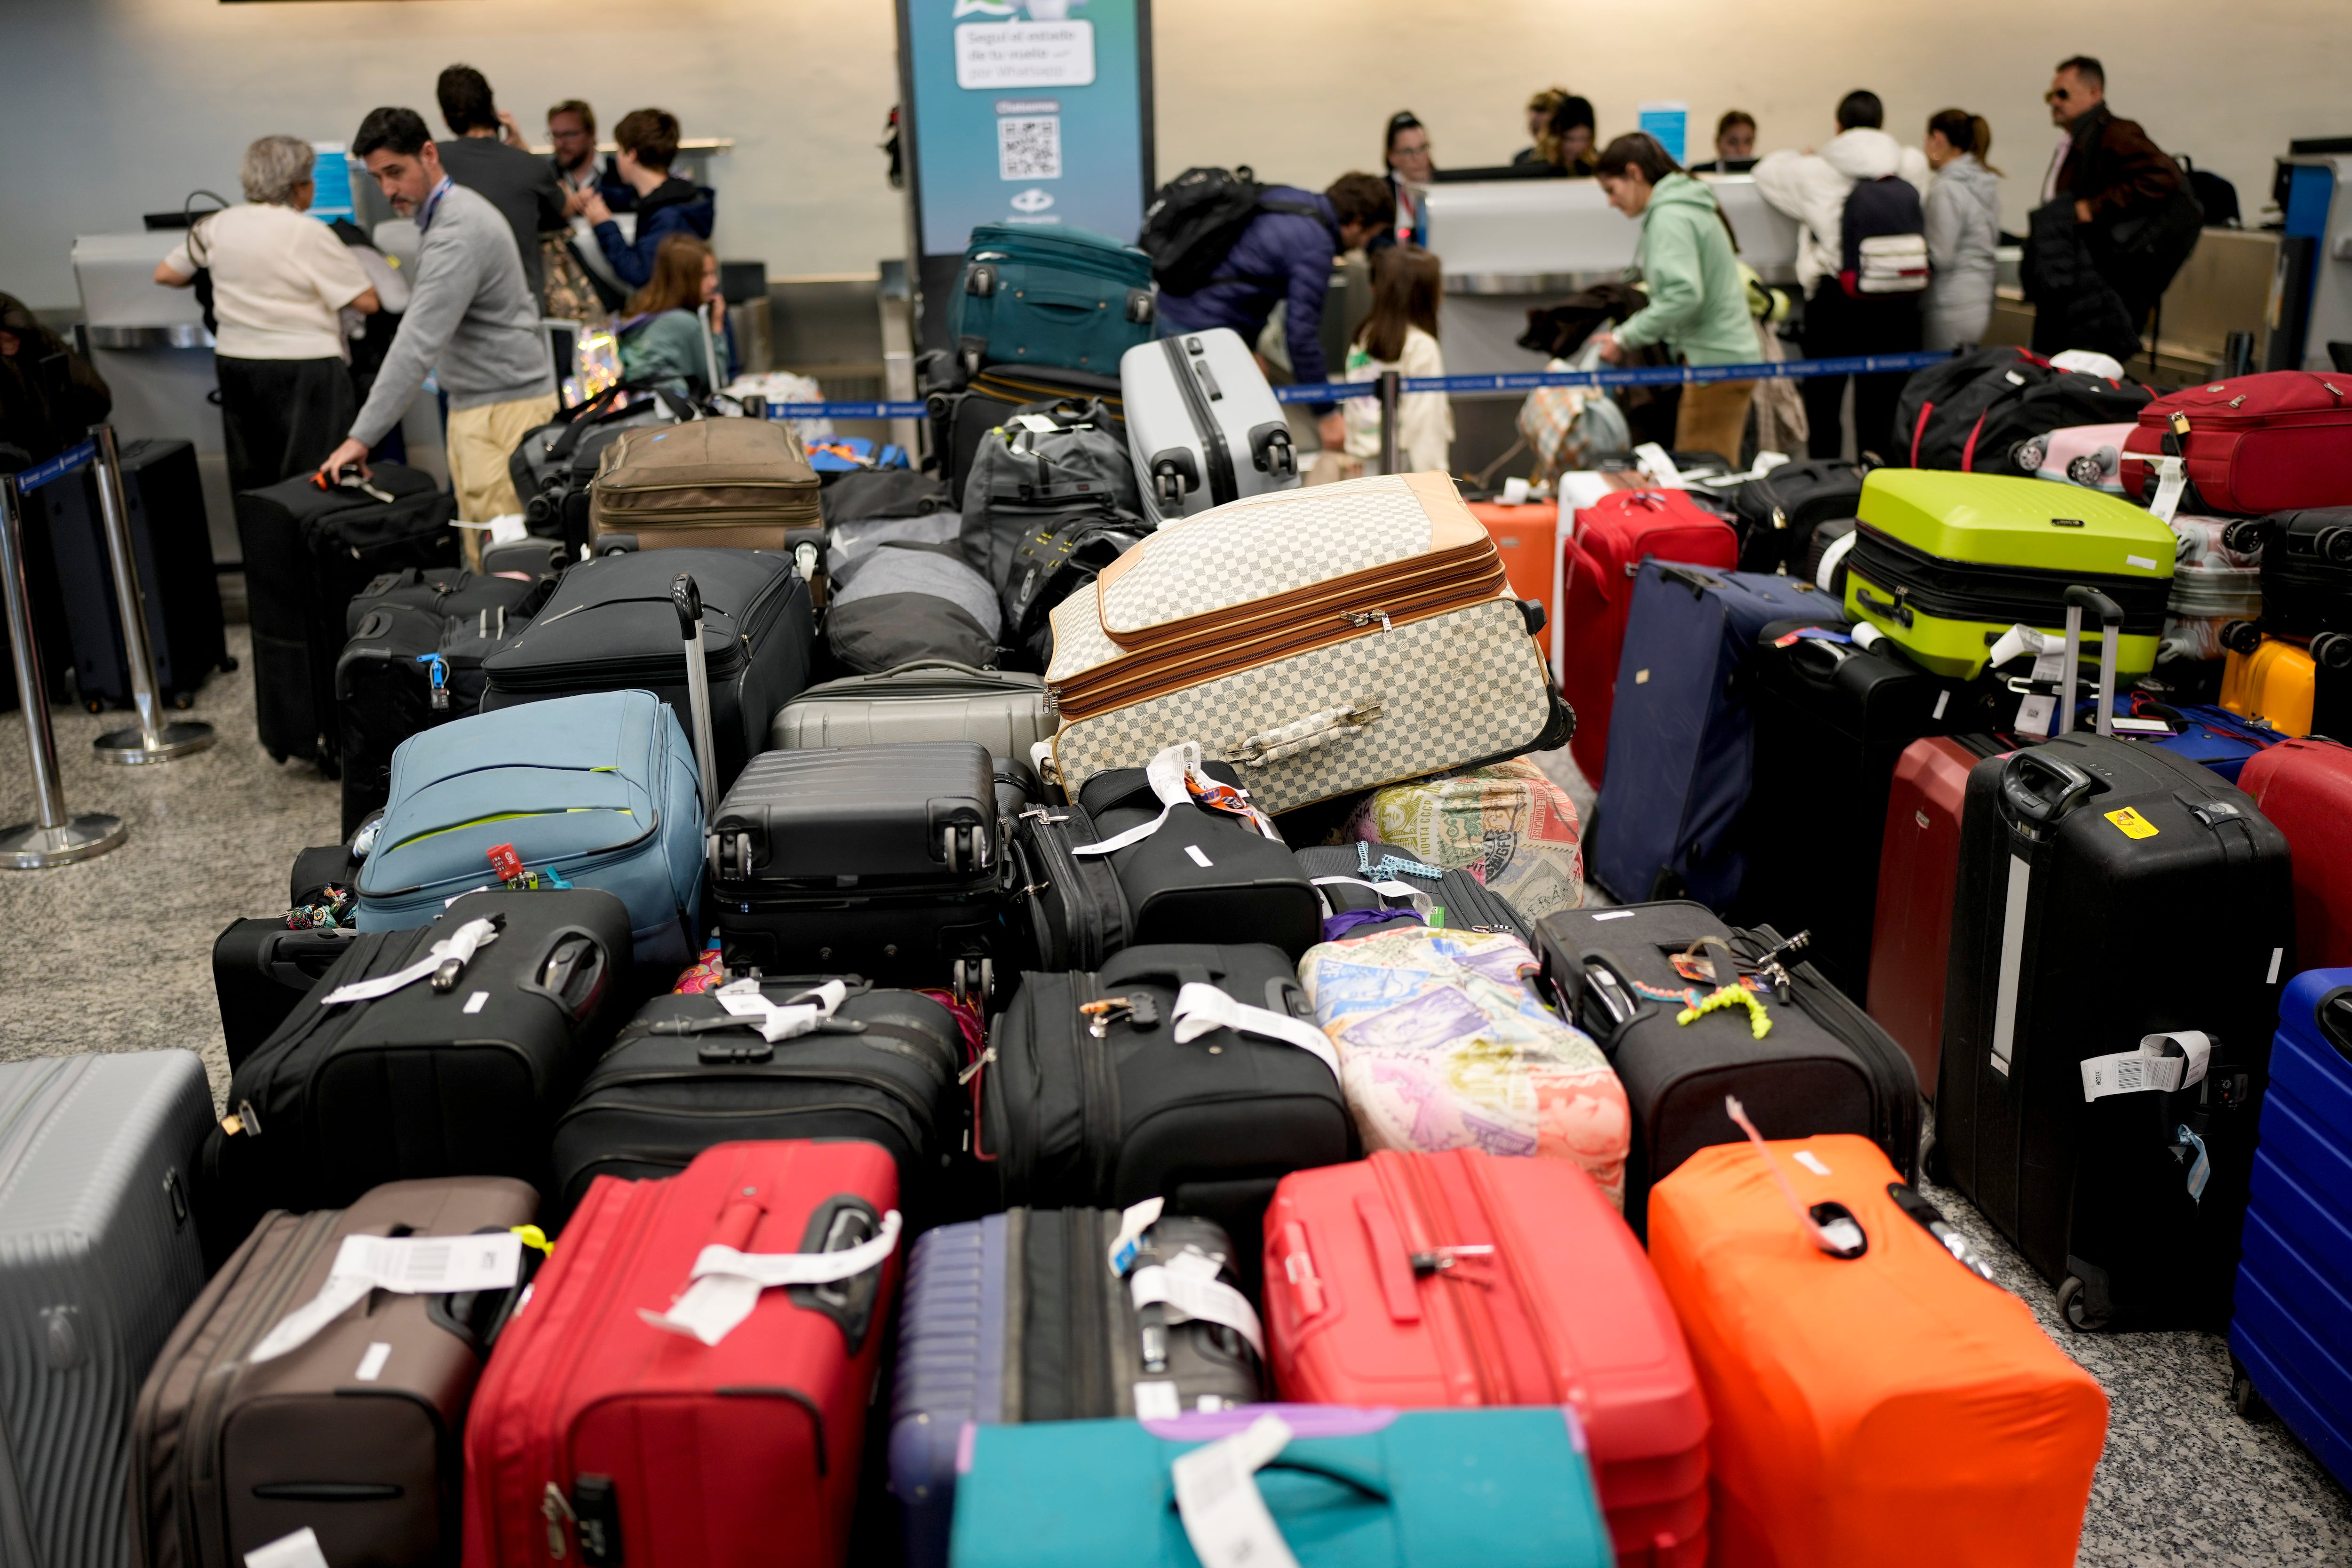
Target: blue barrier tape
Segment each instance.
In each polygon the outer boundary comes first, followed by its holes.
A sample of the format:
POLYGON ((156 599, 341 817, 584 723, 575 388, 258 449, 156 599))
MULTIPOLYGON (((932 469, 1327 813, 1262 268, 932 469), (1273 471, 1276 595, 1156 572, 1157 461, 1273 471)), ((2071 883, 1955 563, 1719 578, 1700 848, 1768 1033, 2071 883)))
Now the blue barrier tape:
POLYGON ((821 418, 882 419, 925 417, 928 413, 928 404, 920 401, 893 402, 845 402, 826 401, 813 403, 786 403, 770 402, 767 405, 769 418, 821 418))
POLYGON ((97 450, 94 440, 86 440, 57 457, 21 471, 15 477, 19 494, 27 494, 93 460, 97 450))
MULTIPOLYGON (((1664 366, 1588 371, 1511 373, 1403 379, 1402 392, 1462 395, 1507 395, 1549 386, 1608 388, 1649 385, 1700 384, 1732 380, 1797 379, 1822 376, 1916 371, 1948 362, 1953 355, 1946 351, 1710 366, 1664 366)), ((1284 403, 1332 401, 1374 395, 1375 384, 1366 382, 1281 386, 1275 389, 1276 399, 1284 403)))

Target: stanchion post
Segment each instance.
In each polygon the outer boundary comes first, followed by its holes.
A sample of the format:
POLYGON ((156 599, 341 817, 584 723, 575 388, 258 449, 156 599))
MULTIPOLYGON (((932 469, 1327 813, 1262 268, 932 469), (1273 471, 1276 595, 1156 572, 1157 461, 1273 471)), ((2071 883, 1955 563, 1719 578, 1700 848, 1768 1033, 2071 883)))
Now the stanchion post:
POLYGON ((110 426, 99 425, 89 430, 97 447, 95 477, 134 705, 139 721, 136 727, 101 733, 92 743, 100 761, 129 765, 162 762, 210 748, 216 738, 211 725, 198 721, 166 721, 163 717, 142 586, 139 581, 115 436, 110 426))
POLYGON ((0 868, 44 868, 91 858, 121 846, 127 831, 120 818, 100 813, 69 817, 64 801, 39 654, 35 639, 23 544, 20 496, 14 476, 0 476, 0 598, 4 598, 16 682, 25 721, 37 805, 37 821, 0 830, 0 868))
POLYGON ((1402 373, 1391 370, 1381 373, 1377 382, 1380 413, 1381 473, 1396 474, 1401 468, 1398 426, 1402 373))

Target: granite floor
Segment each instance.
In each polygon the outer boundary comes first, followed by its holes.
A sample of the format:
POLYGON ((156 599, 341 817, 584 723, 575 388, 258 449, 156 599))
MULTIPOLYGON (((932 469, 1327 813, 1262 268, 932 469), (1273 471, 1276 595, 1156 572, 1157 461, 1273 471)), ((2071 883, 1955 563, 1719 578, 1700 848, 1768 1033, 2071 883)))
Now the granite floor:
MULTIPOLYGON (((215 724, 221 742, 194 758, 144 769, 101 766, 90 756, 89 738, 125 717, 53 709, 69 808, 114 812, 130 823, 129 844, 100 860, 43 872, 0 871, 0 1060, 59 1052, 185 1047, 202 1054, 219 1090, 227 1078, 208 963, 213 938, 232 918, 281 910, 294 851, 335 837, 337 790, 304 764, 271 764, 254 739, 250 672, 215 677, 190 715, 215 724)), ((1956 1193, 1929 1188, 1930 1196, 1993 1258, 2001 1283, 2028 1300, 2060 1345, 2101 1380, 2112 1401, 2110 1426, 2077 1561, 2087 1568, 2242 1568, 2352 1563, 2352 1500, 2278 1424, 2246 1424, 2228 1405, 2228 1352, 2217 1337, 2191 1332, 2083 1336, 2058 1322, 2048 1289, 1956 1193)), ((0 825, 27 820, 33 812, 21 717, 0 713, 0 825)), ((1592 796, 1564 752, 1544 761, 1589 814, 1592 796)), ((243 659, 247 634, 232 626, 231 646, 243 659)))

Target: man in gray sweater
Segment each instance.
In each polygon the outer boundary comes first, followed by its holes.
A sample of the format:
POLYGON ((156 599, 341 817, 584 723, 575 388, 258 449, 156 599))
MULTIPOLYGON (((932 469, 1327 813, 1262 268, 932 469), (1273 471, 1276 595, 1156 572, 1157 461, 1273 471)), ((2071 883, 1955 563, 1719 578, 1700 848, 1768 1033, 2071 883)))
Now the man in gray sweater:
POLYGON ((512 232, 496 206, 447 178, 423 119, 408 108, 378 108, 365 117, 352 145, 397 212, 414 215, 423 236, 411 300, 373 386, 345 439, 320 468, 327 477, 364 459, 369 449, 397 424, 428 374, 435 373, 448 401, 447 459, 461 521, 482 523, 522 509, 509 475, 508 458, 530 430, 552 419, 556 405, 553 368, 512 232))

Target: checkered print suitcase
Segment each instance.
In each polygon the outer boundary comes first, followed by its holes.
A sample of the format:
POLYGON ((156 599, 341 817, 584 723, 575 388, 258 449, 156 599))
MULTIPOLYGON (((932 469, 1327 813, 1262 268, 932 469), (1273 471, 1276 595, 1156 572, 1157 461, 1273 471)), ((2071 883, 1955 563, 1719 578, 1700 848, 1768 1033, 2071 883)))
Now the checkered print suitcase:
POLYGON ((1166 745, 1197 740, 1208 757, 1234 763, 1260 808, 1276 812, 1401 780, 1566 743, 1574 718, 1558 697, 1535 636, 1542 616, 1512 596, 1491 538, 1442 474, 1387 476, 1244 499, 1159 531, 1054 611, 1055 657, 1046 677, 1060 721, 1054 753, 1068 789, 1109 768, 1143 766, 1166 745))

